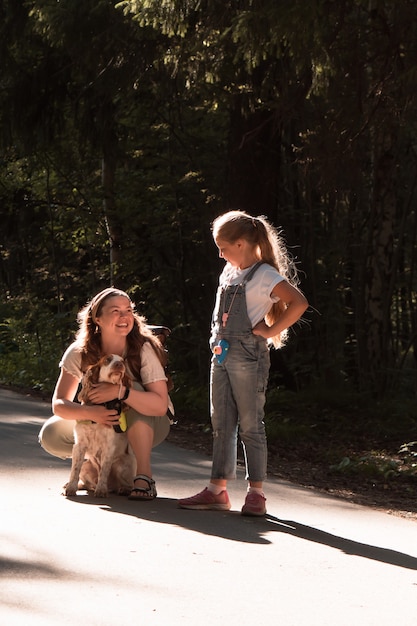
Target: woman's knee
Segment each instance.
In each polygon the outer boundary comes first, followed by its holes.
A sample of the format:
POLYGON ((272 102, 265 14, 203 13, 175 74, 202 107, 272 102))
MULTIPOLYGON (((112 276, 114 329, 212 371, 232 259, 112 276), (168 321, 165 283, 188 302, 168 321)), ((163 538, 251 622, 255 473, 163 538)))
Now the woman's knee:
POLYGON ((54 416, 45 422, 38 436, 39 442, 42 448, 47 452, 52 455, 62 459, 66 459, 71 457, 74 443, 74 424, 72 420, 64 420, 61 418, 54 416))

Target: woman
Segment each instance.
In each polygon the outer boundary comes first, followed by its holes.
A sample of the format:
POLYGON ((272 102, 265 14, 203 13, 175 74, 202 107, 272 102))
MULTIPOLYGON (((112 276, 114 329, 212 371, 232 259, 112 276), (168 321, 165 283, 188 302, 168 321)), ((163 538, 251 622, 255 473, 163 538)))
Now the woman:
POLYGON ((79 329, 75 340, 65 352, 60 363, 61 370, 52 399, 53 416, 44 424, 39 436, 40 443, 47 452, 61 458, 71 458, 73 442, 74 420, 89 420, 111 427, 118 424, 119 416, 115 409, 107 409, 104 404, 120 396, 129 408, 126 412, 128 439, 136 459, 136 474, 134 486, 128 499, 141 500, 153 500, 157 495, 151 467, 151 450, 165 439, 169 431, 170 423, 167 412, 169 402, 167 380, 164 369, 165 352, 160 342, 147 327, 144 319, 134 311, 134 305, 126 293, 112 287, 99 292, 78 314, 79 329), (75 401, 79 383, 88 366, 97 362, 100 357, 109 353, 118 354, 125 359, 128 372, 134 381, 130 390, 107 383, 98 383, 89 395, 90 404, 80 404, 75 401))

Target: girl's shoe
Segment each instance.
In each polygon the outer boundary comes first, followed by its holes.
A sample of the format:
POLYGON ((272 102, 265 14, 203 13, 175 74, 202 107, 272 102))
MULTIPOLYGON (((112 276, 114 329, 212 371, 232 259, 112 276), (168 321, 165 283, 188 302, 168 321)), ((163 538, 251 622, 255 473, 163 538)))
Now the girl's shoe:
POLYGON ((189 498, 180 499, 178 502, 178 507, 180 508, 196 510, 229 510, 231 507, 230 501, 226 490, 224 490, 218 495, 213 494, 207 487, 203 491, 189 498))
POLYGON ((266 508, 265 504, 266 502, 266 498, 260 494, 253 492, 249 492, 246 497, 245 502, 242 508, 241 513, 242 515, 251 516, 262 516, 266 514, 266 508))

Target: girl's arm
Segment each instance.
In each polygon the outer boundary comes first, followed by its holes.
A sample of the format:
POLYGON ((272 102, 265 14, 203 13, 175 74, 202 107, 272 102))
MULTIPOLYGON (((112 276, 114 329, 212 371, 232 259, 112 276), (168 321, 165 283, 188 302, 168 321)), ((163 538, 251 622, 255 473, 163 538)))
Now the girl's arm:
POLYGON ((276 285, 270 295, 279 297, 286 306, 285 310, 280 316, 278 321, 271 326, 267 325, 263 319, 254 327, 252 332, 267 339, 277 335, 297 322, 308 307, 308 302, 304 295, 297 289, 290 285, 287 281, 283 280, 276 285))

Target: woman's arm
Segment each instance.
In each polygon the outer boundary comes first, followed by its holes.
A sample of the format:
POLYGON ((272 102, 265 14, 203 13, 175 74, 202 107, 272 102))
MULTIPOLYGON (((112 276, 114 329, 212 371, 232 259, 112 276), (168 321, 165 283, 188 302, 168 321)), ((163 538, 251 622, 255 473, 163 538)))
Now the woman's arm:
MULTIPOLYGON (((80 404, 74 401, 78 388, 78 383, 77 379, 63 368, 61 368, 61 372, 57 381, 52 400, 52 409, 54 414, 64 419, 75 420, 91 420, 95 422, 110 426, 118 424, 119 415, 115 409, 107 409, 103 406, 80 404)), ((112 398, 115 397, 114 390, 112 398)))
POLYGON ((160 380, 144 385, 146 391, 141 391, 131 388, 126 403, 141 414, 151 416, 161 416, 166 414, 168 409, 168 392, 166 380, 160 380))
MULTIPOLYGON (((164 379, 143 385, 146 391, 136 390, 131 386, 128 397, 124 402, 141 414, 151 416, 160 416, 166 414, 168 407, 168 394, 167 383, 164 379)), ((108 383, 97 383, 88 394, 92 402, 99 403, 106 402, 115 398, 123 398, 126 391, 126 386, 119 387, 108 383)))
POLYGON ((270 295, 278 297, 286 304, 286 309, 280 316, 278 321, 269 327, 263 319, 254 327, 252 332, 267 339, 275 336, 291 326, 298 321, 308 306, 308 302, 304 295, 286 281, 284 280, 276 284, 270 295))

